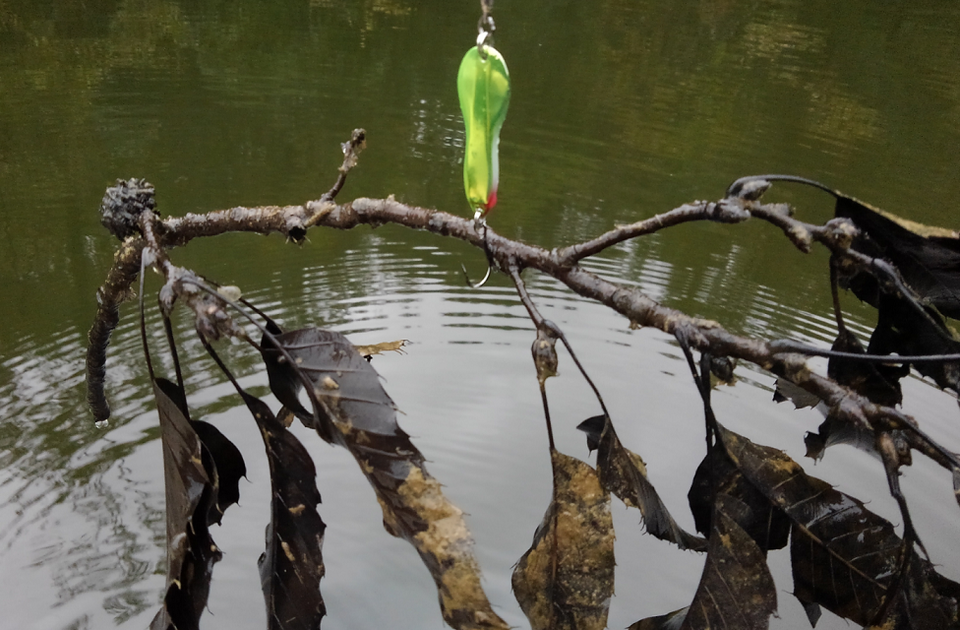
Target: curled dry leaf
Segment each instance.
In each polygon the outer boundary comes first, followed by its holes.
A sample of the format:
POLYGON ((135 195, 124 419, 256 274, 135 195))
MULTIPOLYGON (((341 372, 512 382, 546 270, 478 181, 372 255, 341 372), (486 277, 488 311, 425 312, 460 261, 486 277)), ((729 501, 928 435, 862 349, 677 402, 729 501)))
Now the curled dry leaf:
POLYGON ((480 583, 480 570, 473 554, 473 541, 461 511, 444 496, 439 482, 426 471, 423 456, 397 423, 395 405, 381 386, 378 374, 345 337, 335 332, 309 328, 277 335, 277 340, 294 359, 295 365, 282 361, 280 353, 266 338, 262 344, 274 394, 303 421, 324 436, 325 430, 330 432, 330 440, 348 449, 373 487, 383 512, 383 523, 388 532, 413 544, 436 582, 443 619, 455 629, 508 628, 507 624, 493 611, 480 583), (302 374, 313 384, 312 395, 318 407, 319 425, 296 398, 301 381, 302 374))
POLYGON ((313 462, 303 445, 274 415, 267 405, 251 395, 241 392, 243 399, 256 420, 264 442, 269 464, 271 480, 271 520, 266 532, 266 549, 258 561, 270 630, 318 630, 326 610, 319 586, 325 572, 322 549, 325 526, 316 509, 321 499, 316 486, 316 470, 313 462))
MULTIPOLYGON (((869 343, 868 352, 875 354, 927 355, 960 352, 960 342, 946 324, 942 315, 960 319, 960 233, 953 230, 919 224, 878 209, 833 190, 837 198, 835 216, 852 220, 860 230, 852 244, 853 249, 874 259, 892 262, 893 271, 910 289, 917 299, 898 290, 891 290, 870 271, 856 269, 842 274, 839 281, 862 300, 878 309, 878 323, 869 343)), ((960 362, 942 363, 914 363, 914 369, 935 380, 940 387, 960 392, 960 362)), ((907 373, 906 368, 877 366, 887 381, 895 381, 907 373)))
POLYGON ((870 427, 860 425, 828 415, 818 428, 818 433, 807 432, 804 437, 804 442, 806 446, 806 456, 819 461, 823 456, 826 448, 839 444, 847 444, 869 453, 876 454, 876 435, 870 427))
POLYGON ((225 510, 239 501, 239 480, 246 475, 245 463, 238 448, 213 425, 202 421, 193 421, 191 424, 201 441, 205 449, 210 452, 216 473, 216 501, 208 517, 208 525, 215 523, 220 524, 225 510))
POLYGON ((773 400, 778 403, 790 400, 796 409, 800 409, 809 407, 814 408, 822 403, 821 399, 817 396, 803 389, 794 383, 784 378, 778 378, 775 382, 775 386, 773 400))
POLYGON ((199 619, 206 605, 213 566, 222 556, 210 535, 207 524, 209 515, 215 511, 217 500, 212 457, 206 452, 188 417, 183 391, 176 385, 164 379, 154 381, 154 392, 159 414, 164 466, 167 542, 167 586, 162 608, 151 622, 150 630, 194 630, 199 628, 199 619))
POLYGON ((601 485, 605 490, 614 494, 626 504, 640 510, 648 533, 662 540, 672 542, 682 549, 705 551, 708 545, 704 538, 689 533, 678 525, 671 515, 652 484, 648 479, 645 464, 640 456, 622 446, 609 417, 603 415, 590 418, 581 423, 577 428, 587 433, 589 448, 598 450, 597 468, 601 485))
MULTIPOLYGON (((808 432, 803 439, 807 448, 806 456, 816 460, 821 459, 828 447, 838 444, 847 444, 876 456, 876 437, 871 427, 838 418, 819 398, 784 379, 778 379, 775 400, 783 402, 785 392, 797 408, 808 405, 817 407, 827 416, 816 433, 808 432)), ((899 380, 909 372, 908 366, 878 364, 836 357, 831 357, 828 364, 828 376, 878 404, 896 407, 903 400, 899 380)), ((830 350, 863 355, 866 351, 855 334, 847 328, 838 334, 830 350)))
MULTIPOLYGON (((837 196, 836 216, 851 219, 861 231, 853 243, 854 249, 875 258, 885 258, 895 265, 906 283, 924 300, 949 317, 960 318, 960 235, 956 231, 920 224, 872 207, 853 198, 834 192, 837 196)), ((850 279, 851 288, 861 299, 874 305, 879 289, 875 279, 862 271, 850 279)))
POLYGON ((512 582, 514 593, 533 630, 589 630, 605 628, 610 601, 614 591, 614 535, 609 495, 601 486, 596 471, 586 463, 553 450, 551 454, 554 480, 553 496, 544 518, 535 534, 532 546, 521 558, 513 573, 512 582))
MULTIPOLYGON (((903 297, 883 293, 878 300, 878 322, 869 342, 868 351, 873 354, 932 355, 945 353, 960 354, 960 342, 939 312, 927 306, 921 307, 924 312, 920 312, 919 308, 903 297)), ((911 365, 921 374, 933 379, 941 388, 949 388, 960 394, 960 362, 919 362, 911 365)), ((904 376, 909 372, 908 366, 885 367, 884 373, 897 378, 904 376)))
POLYGON ((558 357, 556 351, 556 346, 557 337, 551 328, 543 327, 538 327, 537 332, 537 336, 532 345, 531 350, 533 358, 537 371, 538 379, 542 388, 547 378, 557 375, 558 365, 558 357))
MULTIPOLYGON (((804 437, 807 457, 818 460, 823 457, 827 448, 839 444, 847 444, 876 456, 876 437, 871 427, 838 418, 819 397, 804 390, 790 381, 781 378, 777 380, 774 399, 777 403, 790 399, 798 409, 804 407, 817 407, 826 417, 816 433, 807 432, 804 437)), ((901 366, 883 365, 833 357, 828 362, 828 375, 839 383, 847 386, 876 403, 892 406, 899 405, 902 396, 898 380, 910 370, 901 371, 901 366)), ((846 330, 839 334, 831 350, 862 354, 866 351, 853 332, 846 330)))

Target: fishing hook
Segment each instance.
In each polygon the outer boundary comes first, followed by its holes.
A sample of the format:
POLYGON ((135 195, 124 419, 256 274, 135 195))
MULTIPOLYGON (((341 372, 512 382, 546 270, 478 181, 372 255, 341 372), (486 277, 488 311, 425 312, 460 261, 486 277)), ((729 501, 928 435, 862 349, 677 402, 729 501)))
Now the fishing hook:
POLYGON ((461 268, 466 284, 472 288, 481 288, 488 281, 495 263, 487 241, 487 225, 485 220, 480 214, 479 208, 474 219, 475 229, 479 229, 482 225, 483 233, 483 248, 487 259, 488 267, 484 276, 478 283, 473 283, 470 279, 467 271, 465 265, 461 262, 461 268))

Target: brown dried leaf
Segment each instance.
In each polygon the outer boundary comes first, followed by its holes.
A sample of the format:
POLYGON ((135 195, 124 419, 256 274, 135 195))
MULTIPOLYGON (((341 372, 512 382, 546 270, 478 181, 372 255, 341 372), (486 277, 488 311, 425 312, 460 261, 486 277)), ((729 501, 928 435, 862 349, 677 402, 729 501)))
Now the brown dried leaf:
POLYGON ((609 495, 601 486, 596 471, 586 463, 552 450, 551 455, 554 480, 553 496, 543 520, 537 530, 531 547, 520 560, 513 573, 512 582, 514 593, 533 630, 550 629, 600 630, 606 627, 607 614, 614 587, 614 536, 609 495))
POLYGON ((910 608, 903 613, 906 617, 932 614, 936 608, 949 618, 956 619, 956 603, 952 594, 960 591, 960 586, 937 574, 930 563, 917 557, 912 545, 907 551, 918 567, 911 567, 908 584, 895 581, 903 543, 891 523, 866 509, 861 501, 834 489, 826 482, 806 474, 800 466, 780 450, 755 444, 741 436, 718 425, 721 440, 728 455, 742 473, 744 478, 792 520, 791 555, 795 594, 810 615, 817 616, 819 605, 860 624, 868 624, 883 608, 887 597, 905 598, 905 605, 932 609, 910 608))
POLYGON ((788 543, 791 524, 787 516, 754 486, 737 467, 726 451, 722 442, 718 440, 710 449, 696 471, 688 496, 690 506, 698 531, 708 536, 714 527, 712 522, 715 512, 715 505, 718 496, 728 495, 737 499, 748 509, 737 517, 738 525, 748 533, 761 549, 766 551, 785 547, 788 543))
POLYGON ((531 347, 532 356, 537 370, 538 379, 542 387, 546 379, 557 375, 558 371, 558 357, 556 351, 556 345, 557 337, 553 330, 546 327, 538 327, 537 336, 531 347))
POLYGON ((738 500, 726 495, 719 495, 716 502, 706 561, 699 586, 680 630, 696 630, 710 628, 736 630, 758 630, 768 628, 770 616, 777 611, 777 599, 773 579, 766 564, 765 553, 738 524, 739 515, 749 509, 738 500))
POLYGON ((870 427, 856 424, 845 419, 841 419, 833 415, 827 415, 823 423, 819 425, 817 433, 807 432, 803 438, 807 449, 805 455, 815 460, 820 460, 823 456, 826 448, 840 444, 846 444, 869 453, 876 453, 876 435, 870 427))
POLYGON ((944 578, 935 572, 930 564, 922 560, 917 554, 913 553, 904 578, 906 584, 898 590, 896 597, 879 620, 875 620, 869 630, 905 629, 914 630, 940 629, 955 630, 960 627, 958 616, 957 604, 960 600, 960 585, 944 578))
POLYGON ((440 483, 426 471, 423 456, 397 423, 395 405, 381 386, 378 374, 344 336, 334 332, 310 328, 278 335, 279 342, 294 357, 295 367, 279 360, 279 351, 264 339, 264 357, 270 372, 271 387, 279 399, 305 423, 316 428, 322 437, 329 430, 330 440, 350 450, 373 488, 383 511, 383 523, 388 532, 413 544, 436 583, 443 619, 452 627, 465 630, 509 627, 493 610, 480 584, 480 569, 473 555, 473 541, 460 510, 442 494, 440 483), (312 394, 318 407, 320 424, 295 400, 300 382, 298 370, 314 384, 312 394))
POLYGON ((820 398, 814 394, 806 391, 787 379, 780 378, 775 381, 775 388, 773 398, 775 402, 783 402, 789 400, 793 403, 796 409, 800 409, 808 407, 813 408, 822 403, 820 398))
POLYGON ((266 532, 266 550, 258 561, 267 612, 269 630, 318 630, 326 610, 319 586, 325 572, 322 549, 325 526, 316 509, 321 499, 316 486, 316 470, 311 458, 301 443, 274 415, 267 405, 242 391, 241 396, 255 418, 263 439, 269 463, 272 489, 271 498, 271 521, 266 532))
MULTIPOLYGON (((852 249, 874 259, 892 264, 896 273, 912 291, 892 290, 876 277, 873 270, 841 270, 840 283, 864 301, 878 309, 878 323, 869 343, 868 352, 874 354, 927 355, 960 352, 960 343, 942 317, 960 318, 960 232, 919 224, 878 209, 833 190, 837 199, 835 213, 837 217, 852 220, 859 230, 852 244, 852 249), (919 312, 920 308, 927 310, 925 316, 919 312)), ((918 372, 935 380, 940 387, 960 392, 960 362, 942 363, 919 362, 912 365, 918 372)), ((906 374, 908 366, 903 369, 878 366, 888 382, 906 374)))
POLYGON ((359 345, 355 346, 356 350, 365 357, 382 354, 383 352, 392 351, 401 354, 405 354, 404 348, 409 341, 404 339, 400 340, 392 341, 369 345, 359 345))
POLYGON ((238 448, 213 425, 202 421, 192 421, 191 424, 201 441, 205 450, 209 452, 215 473, 216 501, 208 517, 208 525, 215 523, 220 524, 225 511, 229 506, 237 503, 239 499, 239 480, 246 475, 245 463, 238 448))
MULTIPOLYGON (((902 296, 883 294, 878 299, 878 321, 869 343, 868 352, 872 354, 931 355, 946 353, 953 354, 960 353, 960 342, 940 313, 929 307, 924 307, 927 316, 921 315, 916 306, 902 296)), ((921 362, 910 364, 921 374, 933 379, 941 388, 949 388, 960 394, 960 362, 921 362)), ((909 366, 884 369, 892 375, 906 375, 909 371, 909 366)))
POLYGON ((597 468, 601 485, 605 490, 614 494, 626 504, 640 510, 648 533, 662 540, 672 542, 681 548, 702 551, 707 550, 707 541, 701 537, 688 533, 677 524, 647 477, 645 464, 640 456, 622 446, 609 417, 602 415, 585 420, 577 427, 588 434, 588 447, 598 449, 597 468))
POLYGON ((212 478, 215 474, 209 452, 205 454, 200 440, 187 417, 183 392, 177 385, 163 379, 154 381, 154 392, 159 413, 164 466, 167 537, 167 587, 163 606, 151 623, 150 630, 195 630, 199 628, 199 619, 206 604, 213 566, 221 557, 221 553, 213 541, 207 528, 208 515, 215 509, 217 492, 212 478))
MULTIPOLYGON (((463 512, 443 495, 440 483, 427 473, 422 463, 402 462, 398 468, 407 470, 407 476, 393 489, 394 479, 380 487, 375 486, 384 517, 384 527, 393 535, 404 538, 413 544, 434 578, 444 619, 451 627, 464 629, 501 628, 509 627, 493 611, 480 584, 480 569, 473 555, 473 540, 463 517, 463 512)), ((363 469, 373 460, 354 452, 363 469)), ((373 470, 367 475, 370 480, 388 474, 384 470, 373 470)))
MULTIPOLYGON (((835 216, 851 219, 861 231, 853 243, 853 249, 875 258, 885 258, 895 265, 905 281, 925 302, 933 305, 948 317, 960 318, 960 232, 919 224, 872 207, 853 198, 835 192, 837 199, 835 216)), ((860 273, 850 279, 851 289, 863 300, 877 306, 875 301, 879 291, 876 281, 866 273, 860 273)))
MULTIPOLYGON (((902 404, 902 393, 899 380, 909 372, 909 368, 879 365, 867 362, 831 357, 828 364, 828 376, 841 384, 850 388, 878 404, 894 407, 902 404)), ((834 351, 862 354, 867 351, 853 332, 845 328, 838 336, 830 349, 834 351)))

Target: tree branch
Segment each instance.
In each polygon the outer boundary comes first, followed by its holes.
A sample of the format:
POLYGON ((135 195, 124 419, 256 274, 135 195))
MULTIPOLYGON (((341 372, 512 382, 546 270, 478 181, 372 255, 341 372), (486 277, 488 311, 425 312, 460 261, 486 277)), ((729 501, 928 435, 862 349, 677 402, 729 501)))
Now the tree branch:
POLYGON ((716 356, 747 360, 814 393, 832 409, 835 417, 878 431, 904 430, 911 445, 950 470, 960 468, 960 459, 920 431, 913 419, 893 408, 878 405, 808 368, 805 346, 784 340, 766 341, 733 335, 716 322, 692 317, 660 304, 637 289, 607 281, 579 267, 577 262, 617 243, 684 222, 702 220, 738 223, 752 216, 778 226, 801 251, 809 251, 813 242, 821 242, 837 256, 882 277, 898 290, 909 290, 896 275, 875 260, 849 249, 857 230, 848 220, 833 220, 819 227, 794 220, 784 204, 760 204, 759 197, 770 184, 763 182, 741 187, 721 201, 686 204, 656 217, 618 228, 589 241, 551 251, 499 235, 492 228, 480 229, 475 221, 436 210, 402 204, 391 197, 384 199, 360 198, 338 206, 333 201, 364 142, 362 130, 355 131, 352 141, 343 145, 345 159, 335 186, 318 200, 291 206, 239 207, 203 214, 146 221, 150 243, 139 237, 127 237, 98 296, 100 303, 91 333, 87 361, 88 397, 96 419, 103 420, 110 414, 103 393, 104 364, 110 333, 117 324, 119 304, 130 296, 130 285, 139 270, 140 254, 145 245, 159 254, 197 238, 232 232, 278 233, 300 243, 311 226, 343 229, 392 223, 462 240, 488 252, 495 265, 518 279, 519 270, 530 267, 558 279, 579 295, 600 302, 625 316, 633 325, 655 328, 673 336, 681 332, 691 348, 716 356))
POLYGON ((594 255, 615 244, 641 236, 654 233, 662 229, 690 221, 702 221, 706 220, 724 223, 737 223, 750 219, 750 214, 744 206, 742 200, 735 198, 730 198, 715 202, 695 202, 681 206, 670 211, 632 224, 618 227, 592 240, 563 248, 557 251, 557 256, 563 266, 570 266, 587 257, 594 255))

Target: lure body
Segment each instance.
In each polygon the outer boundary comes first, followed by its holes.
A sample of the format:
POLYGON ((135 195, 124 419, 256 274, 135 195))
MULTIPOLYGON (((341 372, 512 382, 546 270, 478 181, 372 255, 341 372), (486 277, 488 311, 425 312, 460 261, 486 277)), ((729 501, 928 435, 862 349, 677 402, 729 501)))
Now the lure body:
POLYGON ((464 163, 464 187, 466 196, 478 219, 483 216, 496 205, 499 176, 498 147, 500 131, 506 116, 510 95, 509 75, 502 55, 490 45, 484 45, 485 59, 476 47, 469 48, 460 65, 457 81, 458 94, 466 132, 464 163))

